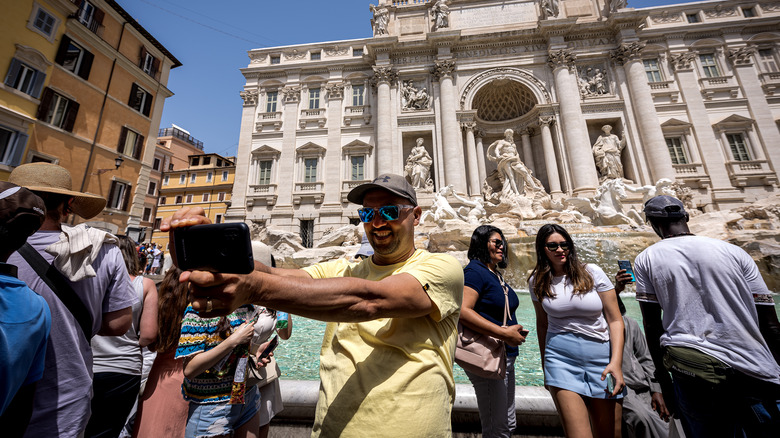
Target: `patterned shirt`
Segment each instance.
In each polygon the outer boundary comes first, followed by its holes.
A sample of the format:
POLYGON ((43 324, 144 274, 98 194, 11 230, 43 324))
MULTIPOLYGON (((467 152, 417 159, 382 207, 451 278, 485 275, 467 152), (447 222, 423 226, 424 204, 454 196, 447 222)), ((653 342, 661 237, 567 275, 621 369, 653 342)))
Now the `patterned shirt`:
MULTIPOLYGON (((230 400, 232 385, 238 359, 236 348, 205 372, 191 379, 185 378, 182 386, 182 390, 185 400, 201 404, 226 402, 230 400)), ((182 323, 181 334, 176 352, 176 358, 182 358, 192 356, 210 350, 223 342, 218 333, 219 322, 222 317, 202 318, 191 306, 187 306, 182 323)), ((246 305, 238 308, 227 317, 231 327, 230 334, 243 323, 254 318, 257 313, 253 305, 246 305)))

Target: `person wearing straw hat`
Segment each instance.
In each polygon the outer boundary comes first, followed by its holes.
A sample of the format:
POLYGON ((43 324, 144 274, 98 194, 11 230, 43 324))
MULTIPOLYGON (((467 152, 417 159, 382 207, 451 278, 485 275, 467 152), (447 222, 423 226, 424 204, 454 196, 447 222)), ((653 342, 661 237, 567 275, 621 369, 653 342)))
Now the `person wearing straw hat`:
POLYGON ((26 239, 40 227, 45 215, 45 205, 40 198, 28 190, 7 182, 0 181, 0 423, 3 427, 3 432, 13 436, 21 436, 25 431, 32 411, 36 382, 42 378, 47 342, 51 325, 51 313, 45 300, 34 292, 22 281, 17 278, 17 266, 5 263, 10 255, 25 243, 26 239))
POLYGON ((18 266, 19 278, 45 299, 52 312, 52 328, 47 347, 43 377, 37 385, 32 416, 25 437, 77 437, 84 431, 89 417, 92 382, 92 354, 89 340, 96 334, 114 336, 124 334, 131 324, 131 306, 137 300, 115 237, 108 233, 82 224, 74 227, 63 225, 71 213, 88 220, 100 213, 106 205, 106 199, 95 195, 74 191, 70 174, 65 168, 51 163, 30 163, 16 167, 9 176, 9 182, 25 187, 43 199, 47 212, 41 228, 27 239, 27 243, 9 258, 9 262, 18 266))

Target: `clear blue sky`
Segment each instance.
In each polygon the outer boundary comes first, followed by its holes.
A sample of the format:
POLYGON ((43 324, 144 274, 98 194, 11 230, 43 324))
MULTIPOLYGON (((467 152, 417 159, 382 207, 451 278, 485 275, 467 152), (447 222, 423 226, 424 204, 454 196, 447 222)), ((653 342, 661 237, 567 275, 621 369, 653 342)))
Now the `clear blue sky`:
MULTIPOLYGON (((230 156, 236 153, 239 133, 242 101, 239 95, 245 82, 239 70, 250 63, 246 52, 254 48, 371 37, 369 4, 378 2, 366 0, 227 0, 223 1, 205 0, 118 0, 121 5, 184 65, 171 71, 168 88, 176 94, 166 100, 160 128, 169 127, 173 123, 187 130, 196 138, 204 142, 205 151, 230 156)), ((689 0, 628 0, 628 6, 635 8, 689 2, 689 0)))

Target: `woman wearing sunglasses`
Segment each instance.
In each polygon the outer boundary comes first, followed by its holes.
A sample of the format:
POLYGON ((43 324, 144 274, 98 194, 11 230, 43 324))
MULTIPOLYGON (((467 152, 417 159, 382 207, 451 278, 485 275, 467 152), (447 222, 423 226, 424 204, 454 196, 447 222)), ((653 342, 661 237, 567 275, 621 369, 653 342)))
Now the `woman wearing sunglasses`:
POLYGON ((612 284, 602 269, 593 264, 584 264, 579 261, 574 243, 567 231, 558 224, 546 224, 539 230, 535 242, 537 263, 529 279, 529 288, 535 308, 539 343, 545 378, 545 386, 551 393, 567 437, 621 437, 620 423, 622 412, 620 401, 624 393, 624 382, 621 369, 624 338, 623 323, 612 284))
POLYGON ((506 375, 504 379, 491 379, 479 376, 466 371, 467 376, 473 384, 479 410, 483 437, 510 437, 516 425, 515 414, 515 383, 514 364, 518 354, 517 346, 525 341, 525 336, 528 332, 516 320, 515 311, 519 305, 519 300, 513 289, 505 283, 499 268, 507 268, 506 258, 508 251, 506 241, 500 229, 489 225, 482 225, 473 232, 467 255, 470 261, 464 269, 464 288, 460 319, 462 324, 478 332, 500 339, 506 343, 506 375), (505 293, 508 300, 509 314, 506 320, 506 326, 502 326, 506 309, 505 293))

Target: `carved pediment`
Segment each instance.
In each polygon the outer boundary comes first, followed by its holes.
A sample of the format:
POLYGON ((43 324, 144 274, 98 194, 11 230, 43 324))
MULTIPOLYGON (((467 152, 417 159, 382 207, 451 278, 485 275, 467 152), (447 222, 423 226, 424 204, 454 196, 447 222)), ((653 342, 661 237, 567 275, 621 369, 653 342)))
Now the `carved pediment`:
POLYGON ((342 153, 346 155, 359 152, 371 152, 373 146, 367 143, 360 140, 353 140, 353 141, 343 146, 342 147, 342 153))
POLYGON ((308 142, 296 148, 296 154, 299 156, 324 156, 326 149, 323 147, 312 142, 308 142))
POLYGON ((672 129, 677 128, 684 128, 686 129, 691 127, 692 125, 688 122, 673 118, 671 118, 661 124, 661 127, 665 129, 668 128, 672 129))
POLYGON ((268 157, 273 158, 278 158, 282 152, 268 145, 263 145, 258 148, 252 150, 251 155, 255 158, 264 158, 268 157))
POLYGON ((737 114, 733 114, 713 124, 716 126, 720 127, 735 126, 742 126, 754 124, 754 120, 737 114))

